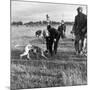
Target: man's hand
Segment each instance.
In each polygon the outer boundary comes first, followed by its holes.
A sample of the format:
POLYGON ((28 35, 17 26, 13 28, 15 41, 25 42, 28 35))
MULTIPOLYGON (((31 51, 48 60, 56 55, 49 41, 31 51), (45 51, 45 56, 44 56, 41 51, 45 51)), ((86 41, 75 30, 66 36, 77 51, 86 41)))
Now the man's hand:
POLYGON ((54 42, 56 42, 56 39, 54 39, 54 42))
POLYGON ((88 27, 84 27, 82 30, 82 32, 85 32, 87 28, 88 27))

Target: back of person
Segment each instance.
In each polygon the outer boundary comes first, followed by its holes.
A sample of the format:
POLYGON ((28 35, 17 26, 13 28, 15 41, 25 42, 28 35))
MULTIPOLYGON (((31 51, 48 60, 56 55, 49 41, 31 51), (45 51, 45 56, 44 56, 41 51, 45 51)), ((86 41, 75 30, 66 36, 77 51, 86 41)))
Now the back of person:
POLYGON ((58 35, 58 31, 54 28, 52 28, 49 30, 50 34, 50 38, 53 39, 57 37, 58 35))
POLYGON ((64 24, 62 24, 58 26, 58 30, 62 39, 63 38, 65 37, 65 28, 66 28, 64 24))
POLYGON ((86 29, 84 33, 82 30, 84 27, 87 27, 87 16, 85 14, 81 13, 79 14, 75 17, 76 19, 75 32, 75 34, 80 34, 80 35, 85 33, 86 31, 86 29))

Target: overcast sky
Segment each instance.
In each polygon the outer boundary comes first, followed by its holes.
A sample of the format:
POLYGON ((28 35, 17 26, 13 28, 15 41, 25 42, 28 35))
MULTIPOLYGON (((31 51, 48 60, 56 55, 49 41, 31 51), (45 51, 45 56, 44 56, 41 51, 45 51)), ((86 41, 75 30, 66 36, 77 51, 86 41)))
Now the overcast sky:
POLYGON ((64 4, 60 4, 44 3, 30 2, 16 1, 11 1, 11 21, 20 21, 20 20, 24 22, 33 21, 46 20, 46 14, 47 14, 49 15, 51 20, 57 21, 61 21, 59 20, 64 19, 66 21, 74 21, 74 18, 77 13, 76 9, 80 6, 83 7, 83 13, 87 14, 86 13, 86 6, 80 5, 74 5, 64 4))

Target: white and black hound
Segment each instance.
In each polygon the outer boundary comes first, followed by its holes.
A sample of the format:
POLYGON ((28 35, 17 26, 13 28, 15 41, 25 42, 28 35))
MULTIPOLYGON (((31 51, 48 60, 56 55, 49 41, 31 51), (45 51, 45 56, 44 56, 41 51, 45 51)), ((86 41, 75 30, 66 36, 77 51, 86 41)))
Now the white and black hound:
POLYGON ((31 54, 29 52, 31 51, 37 55, 37 58, 39 54, 46 59, 48 58, 44 55, 45 50, 41 49, 40 47, 29 44, 25 46, 25 50, 24 53, 20 54, 20 58, 24 57, 22 56, 27 56, 27 59, 31 59, 29 54, 31 54))

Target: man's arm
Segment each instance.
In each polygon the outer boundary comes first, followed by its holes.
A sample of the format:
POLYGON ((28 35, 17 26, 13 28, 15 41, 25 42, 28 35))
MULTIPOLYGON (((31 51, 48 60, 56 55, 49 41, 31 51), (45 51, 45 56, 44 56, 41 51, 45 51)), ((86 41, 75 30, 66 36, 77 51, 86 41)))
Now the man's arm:
POLYGON ((88 32, 87 31, 87 16, 85 14, 84 19, 85 23, 83 28, 82 31, 84 33, 88 32))
POLYGON ((73 24, 72 32, 70 33, 75 33, 75 32, 77 25, 77 20, 75 16, 74 26, 73 24))

